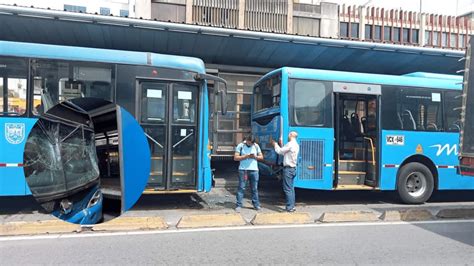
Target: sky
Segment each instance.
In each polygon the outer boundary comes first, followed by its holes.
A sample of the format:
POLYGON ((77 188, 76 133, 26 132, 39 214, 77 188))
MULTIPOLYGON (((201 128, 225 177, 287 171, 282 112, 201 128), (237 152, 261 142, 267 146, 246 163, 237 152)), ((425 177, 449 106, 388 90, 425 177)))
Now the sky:
MULTIPOLYGON (((422 12, 439 14, 446 15, 461 15, 466 13, 470 11, 474 11, 474 0, 421 0, 421 4, 422 12)), ((359 5, 363 5, 381 7, 392 9, 397 9, 401 8, 408 11, 420 11, 420 0, 350 0, 324 0, 328 2, 333 2, 341 4, 359 5)))

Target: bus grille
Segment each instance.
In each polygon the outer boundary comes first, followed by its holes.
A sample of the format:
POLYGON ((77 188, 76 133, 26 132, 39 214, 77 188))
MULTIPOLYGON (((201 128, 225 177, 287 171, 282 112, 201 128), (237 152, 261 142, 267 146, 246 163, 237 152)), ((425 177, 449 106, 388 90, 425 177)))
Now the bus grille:
POLYGON ((300 141, 300 161, 297 167, 298 178, 301 180, 318 180, 323 178, 324 160, 324 140, 316 139, 308 139, 300 141))

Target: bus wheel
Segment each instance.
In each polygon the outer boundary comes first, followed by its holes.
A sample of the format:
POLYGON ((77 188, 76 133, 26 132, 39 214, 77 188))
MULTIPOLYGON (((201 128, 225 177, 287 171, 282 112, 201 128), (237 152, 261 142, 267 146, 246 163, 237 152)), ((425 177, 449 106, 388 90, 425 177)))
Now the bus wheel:
POLYGON ((433 176, 431 172, 424 164, 413 162, 405 165, 400 169, 397 180, 397 190, 399 195, 401 199, 404 203, 413 204, 420 204, 426 202, 430 197, 433 191, 434 187, 434 181, 433 176))

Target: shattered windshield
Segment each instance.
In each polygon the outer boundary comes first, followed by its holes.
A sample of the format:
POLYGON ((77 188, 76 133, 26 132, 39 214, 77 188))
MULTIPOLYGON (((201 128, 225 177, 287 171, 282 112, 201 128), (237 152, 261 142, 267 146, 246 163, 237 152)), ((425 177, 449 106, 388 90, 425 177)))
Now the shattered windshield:
POLYGON ((29 187, 35 196, 48 196, 61 195, 75 189, 85 186, 98 178, 99 174, 95 144, 94 139, 94 133, 92 129, 82 124, 67 124, 60 121, 55 121, 41 118, 34 127, 27 141, 25 148, 25 173, 29 187))

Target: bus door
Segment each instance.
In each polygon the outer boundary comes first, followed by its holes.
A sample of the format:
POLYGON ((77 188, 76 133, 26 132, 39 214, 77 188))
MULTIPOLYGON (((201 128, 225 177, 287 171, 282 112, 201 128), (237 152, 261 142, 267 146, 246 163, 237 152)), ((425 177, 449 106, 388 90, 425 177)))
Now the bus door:
POLYGON ((139 115, 138 119, 144 130, 149 142, 151 155, 151 170, 148 185, 148 190, 164 190, 197 189, 197 158, 198 142, 198 100, 199 86, 181 83, 139 80, 139 115))
POLYGON ((380 136, 379 113, 379 105, 381 88, 379 85, 346 83, 334 82, 335 102, 335 153, 335 170, 334 187, 341 190, 350 189, 371 189, 377 186, 378 170, 378 156, 380 136))

